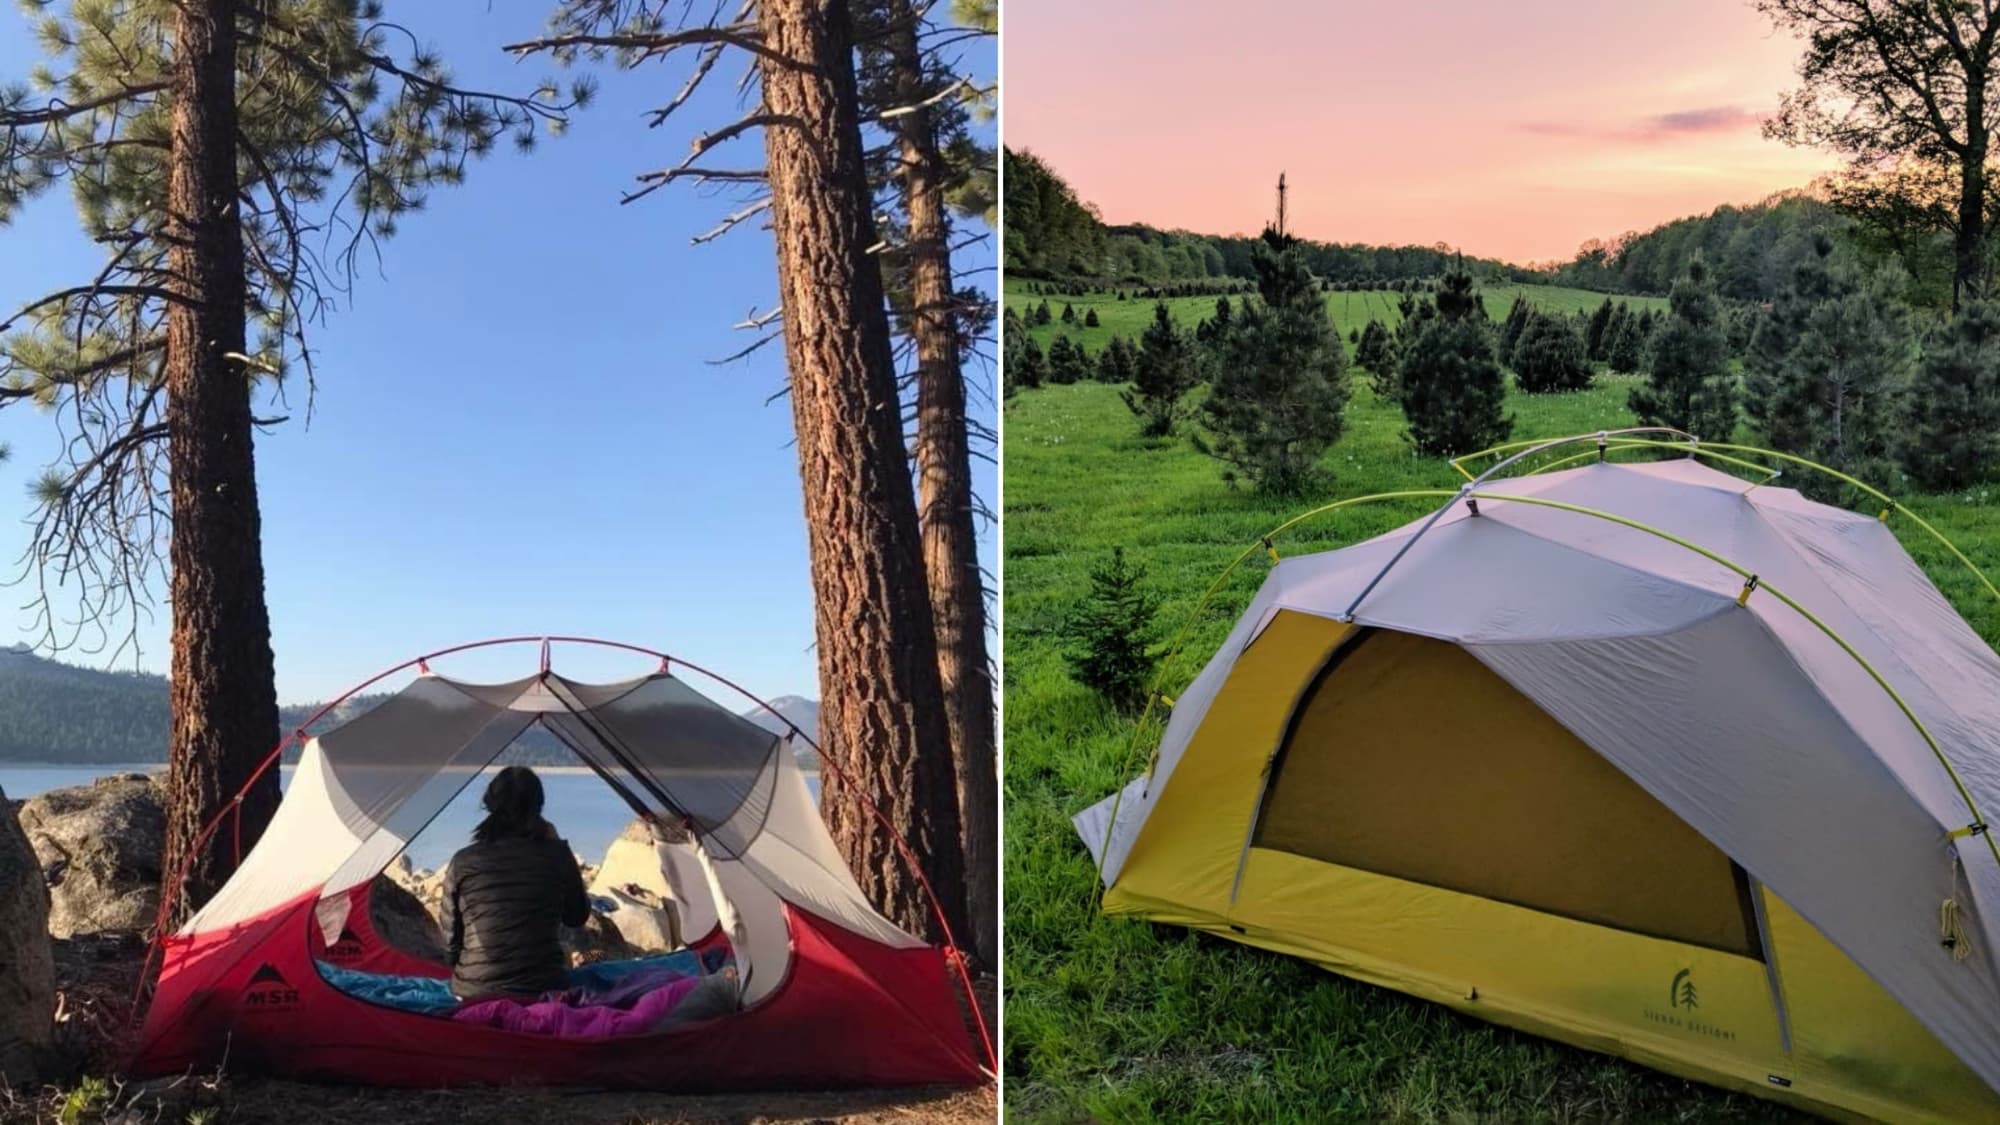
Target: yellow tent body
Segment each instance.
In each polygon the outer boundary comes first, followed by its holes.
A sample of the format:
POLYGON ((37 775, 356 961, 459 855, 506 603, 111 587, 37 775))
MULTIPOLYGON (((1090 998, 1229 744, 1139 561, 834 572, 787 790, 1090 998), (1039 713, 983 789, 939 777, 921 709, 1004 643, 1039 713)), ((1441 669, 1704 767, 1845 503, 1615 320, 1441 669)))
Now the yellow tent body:
MULTIPOLYGON (((2000 1095, 1978 1071, 1982 1039, 1928 1000, 1931 980, 1976 998, 1991 986, 1991 944, 1978 912, 1984 844, 1937 822, 1912 833, 1912 877, 1897 877, 1893 863, 1820 871, 1812 833, 1853 841, 1880 830, 1883 855, 1898 851, 1900 788, 1882 782, 1882 814, 1757 835, 1741 825, 1800 815, 1770 802, 1783 787, 1734 772, 1771 741, 1786 785, 1842 772, 1832 740, 1763 732, 1756 712, 1838 711, 1824 693, 1757 688, 1739 720, 1685 684, 1704 682, 1715 699, 1743 674, 1700 675, 1727 622, 1751 622, 1732 575, 1719 603, 1692 606, 1686 624, 1635 619, 1673 602, 1657 590, 1624 588, 1617 627, 1645 640, 1695 635, 1680 661, 1586 637, 1590 661, 1562 665, 1562 679, 1584 702, 1551 714, 1549 687, 1522 663, 1554 627, 1528 641, 1518 622, 1541 595, 1526 575, 1508 605, 1458 584, 1435 585, 1445 571, 1413 554, 1403 589, 1380 587, 1381 613, 1344 614, 1350 589, 1306 558, 1281 564, 1229 642, 1177 708, 1164 747, 1168 759, 1113 800, 1078 816, 1079 831, 1106 866, 1105 912, 1183 926, 1295 957, 1493 1022, 1844 1119, 2000 1121, 2000 1095), (1619 710, 1618 723, 1685 752, 1685 760, 1655 774, 1614 752, 1591 708, 1619 710), (1480 624, 1467 635, 1438 624, 1436 603, 1485 599, 1480 624), (1962 912, 1971 955, 1940 933, 1939 909, 1962 912), (1840 909, 1840 895, 1909 895, 1872 911, 1840 909), (1921 1020, 1879 980, 1890 980, 1933 1018, 1921 1020), (1673 701, 1643 713, 1629 701, 1651 691, 1673 701), (1806 915, 1836 921, 1839 943, 1806 915)), ((1487 549, 1486 566, 1505 566, 1510 541, 1491 503, 1434 551, 1487 549)), ((1836 666, 1812 653, 1794 663, 1762 651, 1743 666, 1782 667, 1787 684, 1836 666)), ((1371 574, 1397 538, 1356 546, 1371 574)), ((1577 599, 1597 596, 1586 577, 1570 576, 1577 599)), ((1575 472, 1585 475, 1635 471, 1603 464, 1575 472)))

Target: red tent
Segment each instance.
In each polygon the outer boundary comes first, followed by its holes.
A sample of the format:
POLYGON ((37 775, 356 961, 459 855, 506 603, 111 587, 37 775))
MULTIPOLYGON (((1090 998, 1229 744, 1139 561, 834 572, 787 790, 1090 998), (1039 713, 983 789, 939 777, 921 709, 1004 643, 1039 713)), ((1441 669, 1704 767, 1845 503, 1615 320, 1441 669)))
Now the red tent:
MULTIPOLYGON (((582 684, 550 671, 545 640, 540 672, 500 685, 468 683, 433 674, 425 657, 379 675, 348 695, 415 664, 421 673, 409 686, 359 717, 301 741, 303 751, 274 820, 227 884, 162 946, 162 967, 132 1068, 146 1076, 219 1066, 375 1085, 568 1083, 687 1091, 978 1082, 983 1068, 951 976, 970 987, 955 951, 928 945, 883 918, 867 901, 830 839, 792 750, 796 729, 782 738, 697 693, 676 672, 709 673, 660 653, 619 645, 660 658, 658 671, 616 684, 582 684), (716 920, 697 947, 726 946, 735 964, 739 1009, 731 1014, 635 1035, 579 1039, 525 1034, 391 1006, 330 984, 329 968, 418 977, 447 977, 448 969, 396 949, 377 934, 368 907, 369 884, 459 792, 533 724, 551 731, 636 811, 661 823, 686 823, 702 885, 675 887, 716 920)), ((663 871, 690 869, 660 844, 663 871)))

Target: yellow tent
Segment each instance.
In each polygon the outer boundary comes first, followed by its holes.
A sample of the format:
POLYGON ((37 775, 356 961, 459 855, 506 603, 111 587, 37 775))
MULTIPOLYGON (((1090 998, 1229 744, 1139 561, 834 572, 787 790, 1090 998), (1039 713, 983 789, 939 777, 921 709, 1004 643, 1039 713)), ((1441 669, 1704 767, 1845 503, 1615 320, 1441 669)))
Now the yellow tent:
POLYGON ((1344 550, 1280 562, 1222 649, 1178 700, 1152 769, 1076 821, 1103 868, 1106 912, 1177 924, 1284 953, 1492 1021, 1837 1116, 1896 1120, 2000 1120, 2000 982, 1994 971, 2000 864, 1977 808, 2000 801, 2000 660, 1952 610, 1879 522, 1687 462, 1587 467, 1480 486, 1430 520, 1344 550))

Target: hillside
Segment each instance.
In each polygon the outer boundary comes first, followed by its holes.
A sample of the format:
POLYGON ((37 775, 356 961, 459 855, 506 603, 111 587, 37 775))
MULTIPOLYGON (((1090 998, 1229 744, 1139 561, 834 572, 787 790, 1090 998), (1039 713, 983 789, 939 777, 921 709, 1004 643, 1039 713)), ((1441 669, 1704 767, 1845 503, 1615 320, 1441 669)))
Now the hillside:
MULTIPOLYGON (((1009 278, 1050 278, 1108 283, 1253 278, 1254 233, 1225 235, 1160 230, 1143 224, 1109 226, 1052 168, 1031 153, 1009 149, 1005 151, 1004 258, 1009 278)), ((1369 283, 1435 277, 1462 257, 1449 246, 1377 246, 1306 241, 1304 248, 1310 268, 1321 278, 1342 283, 1369 283)), ((1534 275, 1521 267, 1493 259, 1463 258, 1463 263, 1482 280, 1532 280, 1534 275)))
MULTIPOLYGON (((1797 189, 1744 205, 1723 204, 1707 212, 1588 242, 1568 261, 1530 266, 1467 256, 1461 260, 1492 295, 1508 284, 1546 284, 1601 293, 1664 296, 1696 255, 1713 269, 1721 296, 1742 301, 1767 301, 1785 285, 1818 236, 1833 236, 1873 259, 1885 258, 1884 248, 1868 246, 1849 219, 1815 193, 1797 189)), ((1055 280, 1098 287, 1152 283, 1209 282, 1250 279, 1254 237, 1160 230, 1143 224, 1107 225, 1057 172, 1033 153, 1010 149, 1005 153, 1007 181, 1005 255, 1009 278, 1055 280)), ((1305 241, 1308 265, 1319 278, 1339 285, 1380 285, 1401 280, 1434 278, 1462 259, 1451 246, 1378 246, 1305 241)), ((1911 262, 1911 247, 1905 247, 1896 255, 1914 275, 1909 299, 1921 305, 1936 295, 1935 262, 1911 262)))
MULTIPOLYGON (((153 763, 164 761, 168 727, 168 686, 164 677, 145 673, 102 671, 54 661, 17 647, 0 649, 0 762, 82 765, 153 763)), ((574 765, 576 759, 548 732, 536 726, 523 735, 502 760, 528 765, 574 765)), ((817 735, 819 713, 818 702, 797 696, 783 696, 771 702, 788 720, 817 735)), ((388 696, 374 693, 349 699, 314 727, 322 730, 367 711, 388 696)), ((321 702, 282 706, 281 725, 293 730, 323 708, 321 702)), ((752 708, 745 715, 765 728, 778 731, 783 725, 760 709, 752 708)), ((801 747, 800 758, 808 769, 817 765, 809 747, 801 747)))

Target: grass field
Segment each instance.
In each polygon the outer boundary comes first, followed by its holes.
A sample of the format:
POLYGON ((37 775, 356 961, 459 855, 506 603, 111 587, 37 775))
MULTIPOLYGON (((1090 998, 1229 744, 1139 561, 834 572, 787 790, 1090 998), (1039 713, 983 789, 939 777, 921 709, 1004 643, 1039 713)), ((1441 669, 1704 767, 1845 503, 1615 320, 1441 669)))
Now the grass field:
MULTIPOLYGON (((1142 766, 1149 743, 1131 758, 1131 727, 1068 678, 1058 628, 1088 588, 1087 572, 1117 544, 1148 570, 1148 586, 1163 597, 1161 633, 1177 630, 1202 591, 1238 552, 1290 516, 1329 499, 1406 487, 1448 487, 1459 479, 1443 461, 1413 458, 1401 436, 1401 412, 1371 396, 1358 372, 1347 437, 1325 458, 1336 479, 1317 496, 1277 502, 1223 485, 1217 465, 1180 440, 1144 441, 1113 387, 1090 383, 1020 392, 1005 408, 1006 1102, 1012 1120, 1796 1121, 1784 1109, 1483 1023, 1282 957, 1176 929, 1098 915, 1093 864, 1067 818, 1110 793, 1142 766)), ((1556 436, 1630 423, 1624 404, 1631 380, 1600 377, 1595 389, 1564 397, 1511 396, 1517 437, 1556 436)), ((1905 499, 1991 572, 2000 570, 2000 487, 1958 495, 1905 499)), ((1264 575, 1262 562, 1242 566, 1171 667, 1167 693, 1176 695, 1220 642, 1264 575)), ((1427 509, 1381 505, 1349 509, 1306 524, 1277 543, 1287 555, 1344 544, 1402 524, 1427 509)), ((1943 549, 1906 534, 1903 541, 1989 642, 2000 638, 2000 610, 1943 549)))
MULTIPOLYGON (((1031 336, 1044 350, 1057 334, 1064 334, 1093 354, 1116 334, 1136 338, 1153 319, 1155 302, 1131 297, 1121 302, 1113 291, 1079 297, 1041 296, 1031 293, 1032 282, 1008 281, 1004 296, 1007 306, 1026 316, 1042 299, 1048 300, 1053 318, 1050 324, 1031 327, 1031 336), (1074 306, 1077 322, 1067 326, 1059 320, 1065 302, 1074 306), (1098 311, 1100 326, 1091 329, 1082 324, 1087 310, 1094 308, 1098 311)), ((1504 320, 1516 295, 1525 295, 1537 308, 1564 313, 1595 310, 1605 295, 1585 290, 1550 286, 1506 285, 1480 289, 1487 311, 1494 321, 1504 320)), ((1359 330, 1371 319, 1379 319, 1392 330, 1402 319, 1397 307, 1400 294, 1388 291, 1326 293, 1330 315, 1345 342, 1350 330, 1359 330)), ((1187 331, 1214 312, 1216 297, 1169 298, 1166 303, 1178 324, 1187 331)), ((1636 309, 1666 307, 1666 299, 1657 297, 1621 297, 1636 309)), ((1231 296, 1232 306, 1241 298, 1231 296)))

